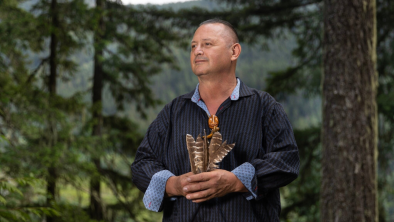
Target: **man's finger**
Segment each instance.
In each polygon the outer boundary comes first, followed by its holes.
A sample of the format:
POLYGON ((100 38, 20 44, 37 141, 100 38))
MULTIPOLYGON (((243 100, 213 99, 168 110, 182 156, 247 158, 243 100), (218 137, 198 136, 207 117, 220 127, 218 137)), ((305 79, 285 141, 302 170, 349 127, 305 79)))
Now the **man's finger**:
POLYGON ((195 175, 194 173, 190 172, 182 175, 184 179, 186 179, 190 176, 195 175))
POLYGON ((189 193, 196 192, 208 189, 212 187, 212 185, 208 182, 201 182, 197 183, 191 183, 183 187, 183 191, 189 193))
POLYGON ((189 176, 188 175, 187 181, 192 183, 196 182, 200 182, 209 180, 211 177, 210 173, 206 172, 197 174, 189 176))
POLYGON ((212 193, 210 189, 206 190, 204 190, 202 191, 189 194, 186 195, 186 198, 190 200, 206 199, 210 199, 210 198, 212 195, 212 193))
POLYGON ((194 175, 194 173, 190 172, 189 173, 185 173, 187 174, 182 175, 181 180, 181 182, 183 186, 189 183, 188 178, 190 176, 194 175))

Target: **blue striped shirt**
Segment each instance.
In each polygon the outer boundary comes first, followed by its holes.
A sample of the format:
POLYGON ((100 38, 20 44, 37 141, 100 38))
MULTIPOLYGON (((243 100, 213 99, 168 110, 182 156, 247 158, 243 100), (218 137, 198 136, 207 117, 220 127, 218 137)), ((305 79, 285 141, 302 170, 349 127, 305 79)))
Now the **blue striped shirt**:
POLYGON ((147 208, 155 211, 164 210, 163 221, 279 221, 280 206, 279 187, 288 184, 298 176, 299 160, 298 151, 291 126, 281 105, 274 100, 268 93, 249 88, 238 79, 238 83, 231 96, 223 102, 216 113, 219 119, 219 127, 224 140, 236 144, 234 148, 223 160, 218 166, 222 169, 232 171, 248 189, 250 193, 233 193, 198 204, 192 202, 183 197, 179 197, 175 199, 164 198, 165 184, 168 178, 173 175, 181 175, 190 171, 190 165, 185 138, 186 134, 190 134, 195 138, 205 130, 209 129, 208 124, 208 118, 209 112, 202 100, 199 98, 198 87, 192 92, 174 99, 171 103, 167 104, 150 126, 146 135, 137 152, 136 158, 132 166, 133 183, 142 191, 146 192, 144 196, 144 202, 147 208))

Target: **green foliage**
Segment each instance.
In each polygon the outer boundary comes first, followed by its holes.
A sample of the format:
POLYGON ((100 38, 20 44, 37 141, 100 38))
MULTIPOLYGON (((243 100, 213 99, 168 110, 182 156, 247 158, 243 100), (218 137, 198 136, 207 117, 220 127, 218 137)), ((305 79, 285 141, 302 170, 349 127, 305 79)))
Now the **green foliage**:
POLYGON ((41 185, 37 179, 27 177, 25 178, 10 179, 4 178, 0 178, 0 221, 10 222, 31 221, 36 218, 41 218, 46 215, 60 215, 59 211, 53 208, 37 206, 28 206, 23 204, 24 200, 24 195, 21 190, 22 188, 39 186, 41 185))
POLYGON ((132 103, 135 104, 137 111, 144 117, 146 117, 145 108, 159 104, 159 100, 155 99, 150 88, 151 81, 150 78, 161 71, 162 64, 167 64, 172 68, 177 68, 169 46, 172 43, 179 41, 182 37, 178 31, 171 28, 171 22, 166 20, 162 21, 158 20, 156 16, 144 8, 131 6, 126 7, 117 2, 109 1, 105 1, 104 12, 96 11, 92 12, 96 15, 91 21, 93 25, 92 31, 96 32, 96 40, 95 44, 96 50, 103 50, 104 54, 101 59, 103 70, 103 78, 104 86, 108 86, 109 91, 119 111, 124 110, 124 105, 132 103), (97 18, 101 13, 104 18, 104 23, 105 31, 100 34, 97 18))

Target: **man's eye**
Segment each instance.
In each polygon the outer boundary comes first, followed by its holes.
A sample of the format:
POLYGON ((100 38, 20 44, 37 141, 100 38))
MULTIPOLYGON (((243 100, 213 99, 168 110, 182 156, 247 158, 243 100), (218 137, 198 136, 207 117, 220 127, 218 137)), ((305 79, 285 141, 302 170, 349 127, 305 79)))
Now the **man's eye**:
POLYGON ((192 45, 191 47, 192 49, 195 48, 195 45, 192 45))
POLYGON ((211 43, 205 43, 205 45, 211 45, 211 43))

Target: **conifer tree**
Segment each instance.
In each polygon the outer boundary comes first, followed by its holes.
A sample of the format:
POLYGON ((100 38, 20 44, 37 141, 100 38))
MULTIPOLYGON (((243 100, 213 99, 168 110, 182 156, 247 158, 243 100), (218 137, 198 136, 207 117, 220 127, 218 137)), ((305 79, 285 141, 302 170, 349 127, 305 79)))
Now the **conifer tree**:
MULTIPOLYGON (((93 77, 92 100, 92 110, 93 126, 92 135, 94 136, 101 137, 102 127, 102 106, 103 76, 103 68, 102 63, 103 57, 104 41, 103 37, 105 30, 104 16, 105 4, 105 0, 96 0, 96 9, 97 23, 96 28, 94 31, 94 72, 93 77)), ((97 174, 92 175, 90 182, 90 206, 89 211, 91 219, 102 220, 103 218, 103 211, 101 197, 101 182, 99 173, 101 173, 101 169, 100 156, 94 156, 92 160, 94 164, 97 169, 97 174)))
MULTIPOLYGON (((123 111, 125 103, 133 103, 142 117, 146 116, 144 109, 158 103, 149 87, 150 77, 159 72, 162 64, 166 63, 175 67, 173 58, 170 54, 169 43, 178 41, 181 37, 176 31, 171 29, 170 21, 159 21, 142 7, 123 6, 121 2, 116 1, 96 0, 92 22, 94 37, 94 67, 92 97, 92 134, 99 142, 96 147, 96 151, 90 154, 97 171, 91 176, 90 185, 90 215, 92 219, 101 220, 105 217, 103 210, 103 204, 101 196, 101 187, 100 183, 102 176, 110 179, 108 183, 116 181, 120 183, 129 182, 129 178, 108 167, 102 168, 104 149, 108 152, 111 148, 105 146, 103 140, 103 132, 110 133, 112 128, 104 128, 103 123, 105 119, 120 120, 119 116, 104 116, 102 110, 104 86, 108 86, 110 94, 114 99, 118 111, 123 111)), ((122 207, 131 217, 135 217, 134 213, 129 210, 131 204, 122 203, 119 198, 122 207)), ((112 124, 108 122, 107 126, 125 127, 125 124, 134 124, 127 120, 124 124, 112 124)), ((115 195, 120 194, 119 190, 113 189, 115 195)), ((141 137, 137 136, 134 138, 138 141, 141 137)), ((133 129, 129 129, 128 133, 132 133, 133 129)), ((126 152, 122 147, 122 152, 126 152)))
MULTIPOLYGON (((2 68, 1 77, 8 81, 3 81, 5 92, 5 99, 6 103, 2 104, 1 121, 8 123, 1 127, 2 134, 9 135, 2 158, 3 170, 8 176, 23 177, 33 173, 38 177, 46 178, 46 207, 56 206, 55 198, 58 193, 56 186, 59 175, 66 172, 64 167, 75 153, 65 151, 69 146, 72 139, 71 131, 74 126, 70 121, 77 110, 81 108, 78 97, 73 97, 66 99, 58 95, 56 91, 58 81, 60 76, 66 77, 74 72, 76 65, 68 56, 75 50, 79 48, 78 37, 80 29, 80 12, 86 9, 84 2, 77 0, 57 2, 56 0, 50 1, 36 1, 31 7, 29 12, 20 8, 17 1, 9 1, 3 2, 1 27, 4 28, 2 42, 6 47, 1 48, 2 68), (27 54, 44 56, 36 61, 33 69, 29 69, 29 61, 27 54)), ((48 214, 47 221, 53 221, 55 214, 48 214)))
MULTIPOLYGON (((61 156, 64 148, 66 144, 62 145, 63 141, 57 136, 63 130, 58 127, 59 120, 54 113, 58 108, 61 113, 63 111, 59 102, 60 98, 57 94, 57 83, 59 79, 60 70, 62 70, 64 76, 72 74, 76 69, 76 63, 70 60, 69 56, 72 52, 81 47, 80 43, 76 37, 71 35, 73 32, 75 36, 82 30, 81 21, 81 16, 86 11, 86 5, 81 0, 74 0, 58 2, 58 0, 42 0, 33 6, 33 12, 39 12, 37 19, 37 24, 39 31, 43 33, 39 38, 49 38, 49 51, 48 56, 41 61, 41 64, 48 65, 48 73, 44 68, 42 71, 44 79, 49 95, 49 108, 54 110, 49 111, 48 116, 46 138, 46 143, 53 161, 49 163, 47 175, 47 204, 50 205, 54 202, 57 194, 57 181, 59 176, 58 167, 59 165, 57 156, 61 156)), ((43 41, 41 47, 46 51, 45 41, 43 41)), ((53 217, 47 217, 48 222, 54 221, 53 217)))
POLYGON ((349 0, 347 1, 325 1, 323 56, 324 65, 323 86, 323 128, 322 139, 323 149, 321 199, 321 221, 378 221, 376 166, 377 154, 377 114, 376 97, 378 76, 376 70, 376 9, 375 0, 367 1, 349 0))

